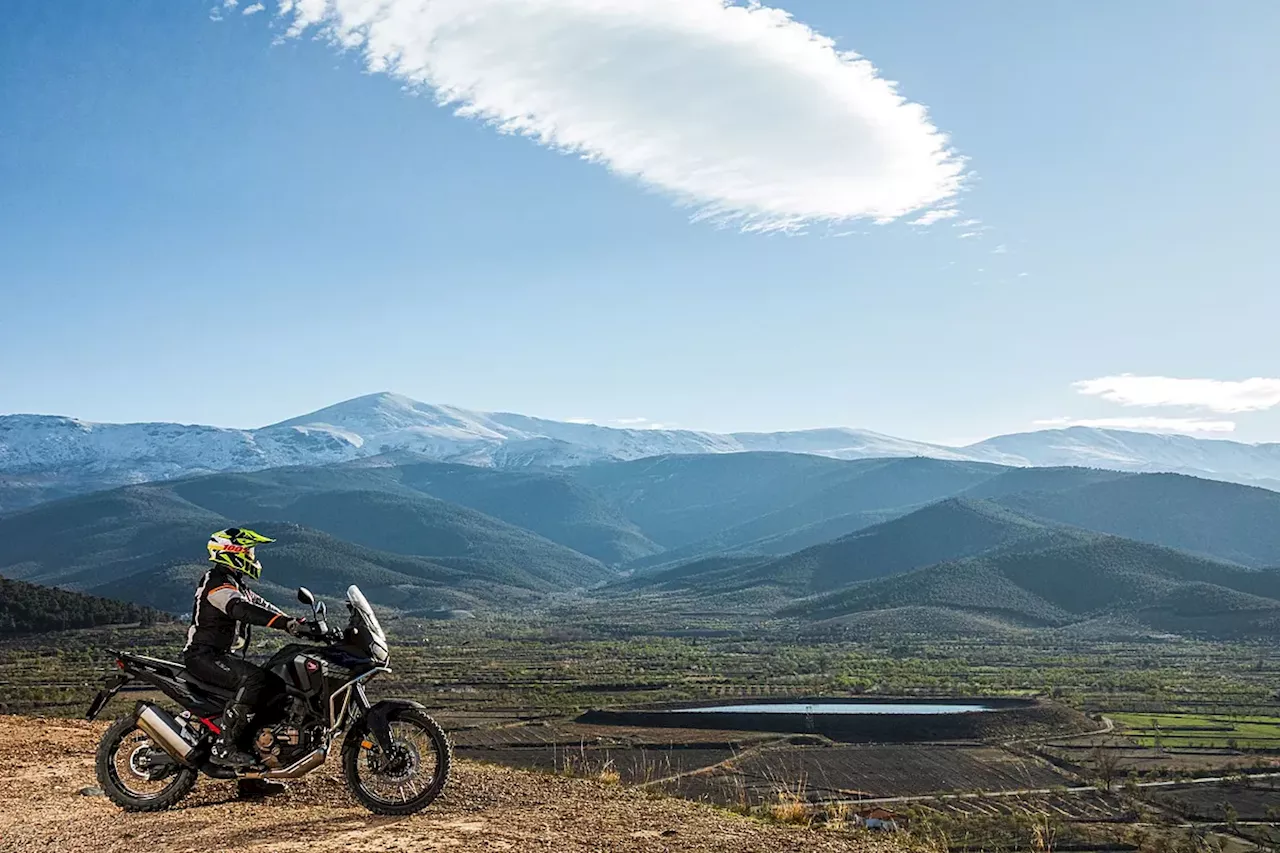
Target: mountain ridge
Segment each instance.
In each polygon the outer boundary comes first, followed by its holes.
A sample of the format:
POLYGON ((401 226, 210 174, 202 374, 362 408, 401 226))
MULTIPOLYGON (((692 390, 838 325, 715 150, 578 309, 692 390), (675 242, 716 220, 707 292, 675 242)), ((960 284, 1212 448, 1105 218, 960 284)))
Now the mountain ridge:
POLYGON ((630 428, 553 420, 512 413, 484 413, 453 406, 422 403, 397 394, 382 392, 352 399, 254 430, 168 423, 103 424, 61 415, 0 414, 0 513, 49 500, 117 486, 208 473, 334 463, 405 449, 436 460, 491 467, 571 468, 605 460, 628 460, 674 454, 714 454, 773 451, 846 459, 920 457, 1026 467, 1081 466, 1145 472, 1168 471, 1280 490, 1280 444, 1256 444, 1078 427, 998 436, 960 448, 893 437, 867 430, 839 427, 793 431, 716 433, 698 430, 630 428))
POLYGON ((1000 618, 1012 625, 1059 628, 1106 616, 1130 616, 1154 628, 1173 626, 1216 634, 1268 634, 1280 623, 1280 571, 1251 569, 1110 535, 1063 529, 1027 548, 998 549, 856 584, 781 607, 780 614, 820 621, 837 621, 863 614, 906 608, 931 608, 1000 618))

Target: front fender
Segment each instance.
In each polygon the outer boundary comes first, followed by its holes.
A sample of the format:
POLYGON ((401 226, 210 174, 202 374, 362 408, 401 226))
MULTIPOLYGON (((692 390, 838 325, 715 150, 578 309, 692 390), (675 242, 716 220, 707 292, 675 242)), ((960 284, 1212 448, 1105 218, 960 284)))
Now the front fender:
POLYGON ((408 708, 425 711, 427 707, 415 701, 404 699, 384 699, 374 704, 364 716, 363 725, 373 737, 374 741, 382 751, 384 755, 390 753, 392 745, 389 729, 389 717, 392 712, 398 709, 408 708))

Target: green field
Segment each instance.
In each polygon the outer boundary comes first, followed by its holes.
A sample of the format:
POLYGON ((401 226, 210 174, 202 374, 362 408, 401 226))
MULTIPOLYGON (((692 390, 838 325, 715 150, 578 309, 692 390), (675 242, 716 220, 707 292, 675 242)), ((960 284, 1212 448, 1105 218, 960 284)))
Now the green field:
POLYGON ((1280 717, 1215 714, 1167 713, 1162 714, 1120 713, 1108 715, 1126 731, 1140 745, 1152 747, 1179 747, 1253 749, 1280 749, 1280 717))

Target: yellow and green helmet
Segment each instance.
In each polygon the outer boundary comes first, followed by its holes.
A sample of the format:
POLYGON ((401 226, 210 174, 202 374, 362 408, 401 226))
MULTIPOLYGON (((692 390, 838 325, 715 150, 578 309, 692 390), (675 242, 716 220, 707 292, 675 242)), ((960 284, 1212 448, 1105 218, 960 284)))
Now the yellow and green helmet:
POLYGON ((255 579, 261 578, 262 567, 255 555, 255 546, 275 541, 251 530, 240 528, 229 528, 212 534, 207 546, 210 561, 216 564, 223 565, 255 579))

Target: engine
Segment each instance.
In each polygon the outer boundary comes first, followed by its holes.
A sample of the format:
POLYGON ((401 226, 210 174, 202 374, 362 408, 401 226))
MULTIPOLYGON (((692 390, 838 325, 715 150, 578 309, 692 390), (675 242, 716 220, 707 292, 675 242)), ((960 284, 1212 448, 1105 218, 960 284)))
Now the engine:
POLYGON ((275 769, 290 766, 305 755, 313 751, 323 738, 323 727, 308 724, 306 703, 296 698, 288 709, 284 720, 271 726, 260 728, 254 738, 254 746, 259 757, 268 768, 275 769))
POLYGON ((260 729, 255 737, 254 744, 259 757, 268 767, 275 769, 289 765, 296 757, 300 757, 305 751, 298 748, 302 745, 302 736, 298 729, 284 722, 272 727, 260 729))

